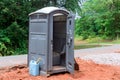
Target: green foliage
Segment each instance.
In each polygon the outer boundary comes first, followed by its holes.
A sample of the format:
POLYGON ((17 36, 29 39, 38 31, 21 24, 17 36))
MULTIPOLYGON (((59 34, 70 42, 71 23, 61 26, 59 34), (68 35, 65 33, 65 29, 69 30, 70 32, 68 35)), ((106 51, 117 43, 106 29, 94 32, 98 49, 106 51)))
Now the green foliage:
POLYGON ((27 16, 33 9, 29 6, 31 6, 31 3, 29 2, 25 2, 18 0, 1 0, 0 3, 1 7, 0 8, 0 23, 1 21, 0 26, 0 41, 1 45, 0 49, 1 53, 0 54, 3 56, 17 54, 15 53, 17 48, 21 48, 23 50, 25 49, 27 45, 26 46, 27 42, 27 34, 28 26, 27 28, 28 24, 28 16, 27 16))
MULTIPOLYGON (((25 54, 27 53, 27 49, 28 35, 28 22, 29 24, 28 20, 29 18, 28 14, 32 12, 33 11, 34 11, 43 7, 50 6, 59 6, 58 3, 59 0, 0 0, 0 55, 3 56, 10 55, 25 54)), ((64 7, 65 7, 70 10, 75 12, 76 10, 80 11, 79 8, 80 10, 78 3, 79 0, 66 0, 64 7), (71 5, 73 6, 70 6, 71 5)))
POLYGON ((3 57, 4 53, 6 53, 7 49, 5 45, 2 43, 0 43, 0 55, 2 55, 3 57))
POLYGON ((85 39, 93 37, 93 38, 97 36, 102 38, 105 39, 112 39, 119 38, 120 36, 120 22, 119 24, 120 20, 120 1, 118 0, 88 0, 90 1, 86 1, 82 8, 81 18, 76 21, 76 27, 75 34, 81 36, 83 36, 83 39, 85 39))

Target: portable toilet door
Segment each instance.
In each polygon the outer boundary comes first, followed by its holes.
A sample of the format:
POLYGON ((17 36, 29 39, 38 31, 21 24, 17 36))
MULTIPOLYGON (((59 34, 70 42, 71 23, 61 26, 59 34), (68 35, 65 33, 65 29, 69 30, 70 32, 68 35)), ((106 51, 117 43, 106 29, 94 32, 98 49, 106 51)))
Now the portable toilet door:
POLYGON ((67 30, 66 43, 67 41, 66 46, 66 65, 67 71, 71 73, 72 75, 74 72, 74 16, 71 12, 67 17, 67 30))

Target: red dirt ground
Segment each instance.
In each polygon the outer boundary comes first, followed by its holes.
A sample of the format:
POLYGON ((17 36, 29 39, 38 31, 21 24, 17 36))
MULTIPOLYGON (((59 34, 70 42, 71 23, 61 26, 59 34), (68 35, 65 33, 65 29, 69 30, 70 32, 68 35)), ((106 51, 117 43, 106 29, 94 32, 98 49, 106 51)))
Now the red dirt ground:
POLYGON ((80 69, 77 71, 75 71, 74 75, 70 75, 69 73, 64 73, 54 74, 49 77, 37 76, 38 77, 31 76, 29 75, 28 68, 27 68, 23 66, 17 66, 10 68, 8 68, 0 69, 0 80, 120 80, 120 66, 116 66, 104 65, 97 64, 91 61, 85 61, 80 59, 76 59, 77 64, 78 64, 80 69))
POLYGON ((115 53, 120 53, 120 49, 118 50, 116 50, 115 53))

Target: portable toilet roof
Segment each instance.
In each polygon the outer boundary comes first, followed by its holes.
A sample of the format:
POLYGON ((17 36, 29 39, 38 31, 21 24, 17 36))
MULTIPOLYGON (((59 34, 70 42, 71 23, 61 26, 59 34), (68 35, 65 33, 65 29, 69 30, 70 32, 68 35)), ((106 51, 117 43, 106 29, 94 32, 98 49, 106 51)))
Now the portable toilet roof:
POLYGON ((69 15, 69 11, 66 10, 66 9, 55 7, 45 7, 43 8, 29 14, 29 16, 33 14, 39 13, 48 14, 49 14, 55 11, 64 11, 68 13, 69 15))

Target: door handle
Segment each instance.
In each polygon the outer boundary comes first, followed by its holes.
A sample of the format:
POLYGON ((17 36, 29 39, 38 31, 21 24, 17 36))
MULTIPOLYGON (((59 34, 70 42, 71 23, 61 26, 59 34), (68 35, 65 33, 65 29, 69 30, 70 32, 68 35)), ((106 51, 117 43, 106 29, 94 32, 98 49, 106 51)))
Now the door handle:
POLYGON ((71 45, 73 38, 74 37, 70 37, 68 40, 68 44, 71 45))
POLYGON ((51 44, 53 44, 53 40, 51 40, 51 44))

